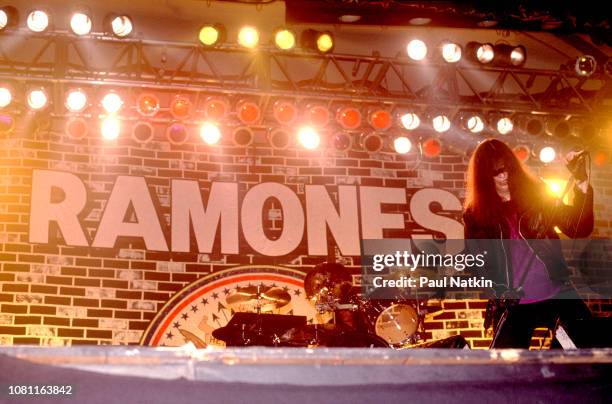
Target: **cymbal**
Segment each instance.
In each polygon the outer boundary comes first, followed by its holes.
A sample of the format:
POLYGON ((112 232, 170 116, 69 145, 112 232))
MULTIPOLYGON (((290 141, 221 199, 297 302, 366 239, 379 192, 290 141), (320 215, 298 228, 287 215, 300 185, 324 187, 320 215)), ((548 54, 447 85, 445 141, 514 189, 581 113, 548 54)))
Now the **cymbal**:
POLYGON ((226 301, 230 307, 236 311, 249 311, 253 310, 270 311, 281 308, 286 305, 291 301, 291 297, 289 293, 282 289, 277 287, 246 286, 244 287, 239 287, 227 296, 226 301))

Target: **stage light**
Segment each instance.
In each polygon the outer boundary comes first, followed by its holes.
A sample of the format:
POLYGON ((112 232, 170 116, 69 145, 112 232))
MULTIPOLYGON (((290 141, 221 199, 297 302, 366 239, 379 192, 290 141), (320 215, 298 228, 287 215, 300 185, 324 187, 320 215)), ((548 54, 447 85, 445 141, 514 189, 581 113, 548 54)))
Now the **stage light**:
POLYGON ((225 40, 226 31, 223 25, 217 24, 207 24, 202 27, 199 32, 198 39, 202 45, 211 47, 225 40))
POLYGON ((432 122, 433 128, 436 132, 441 133, 448 131, 450 129, 451 125, 450 121, 448 117, 444 115, 436 115, 432 120, 432 122))
POLYGON ((545 163, 549 163, 555 160, 556 156, 556 152, 554 148, 549 146, 546 146, 541 149, 539 153, 539 158, 541 162, 545 163))
POLYGON ((519 145, 515 147, 514 146, 513 151, 518 160, 524 163, 529 159, 531 153, 529 148, 527 146, 523 145, 519 145))
POLYGON ((50 19, 48 14, 44 11, 40 10, 34 10, 28 15, 26 23, 27 27, 33 32, 39 33, 44 31, 48 28, 50 19))
POLYGON ((246 125, 254 124, 258 122, 260 118, 261 114, 261 110, 257 104, 251 101, 240 101, 237 106, 237 111, 238 117, 241 122, 246 125))
POLYGON ((553 136, 560 138, 565 138, 570 134, 571 130, 569 122, 563 119, 556 119, 552 117, 548 117, 545 123, 545 130, 548 135, 553 136))
POLYGON ((8 114, 0 114, 0 132, 1 134, 5 134, 9 133, 14 129, 15 125, 15 120, 13 116, 8 114))
POLYGON ((27 102, 29 106, 32 110, 40 110, 46 107, 48 103, 48 97, 46 92, 43 88, 34 89, 29 91, 27 97, 27 102))
POLYGON ((232 134, 232 140, 235 145, 243 147, 249 146, 253 142, 254 138, 254 134, 250 127, 242 126, 235 129, 232 134))
POLYGON ((482 64, 487 64, 492 62, 494 58, 495 54, 494 47, 491 43, 487 43, 469 42, 466 47, 466 51, 468 58, 474 61, 478 62, 482 64))
POLYGON ((192 106, 191 102, 188 97, 183 96, 179 95, 174 97, 170 105, 170 112, 172 116, 176 119, 180 120, 188 118, 191 114, 192 110, 192 106))
POLYGON ((291 138, 288 132, 282 129, 276 129, 269 133, 268 138, 271 146, 275 149, 285 149, 289 147, 291 138))
POLYGON ((380 135, 373 133, 367 133, 361 135, 360 139, 361 145, 368 153, 376 153, 382 150, 384 146, 384 142, 380 135))
POLYGON ((65 131, 68 136, 74 139, 82 139, 87 136, 89 128, 88 124, 83 118, 79 117, 74 117, 69 119, 66 123, 65 127, 65 131))
POLYGON ((90 16, 82 12, 77 12, 72 15, 70 22, 70 27, 74 34, 81 36, 86 35, 90 33, 92 28, 92 22, 90 16))
POLYGON ((16 26, 18 22, 19 14, 16 8, 11 6, 5 6, 0 8, 0 31, 4 30, 4 29, 9 27, 16 26))
POLYGON ((525 47, 521 46, 515 46, 510 52, 510 63, 512 66, 519 67, 524 65, 526 61, 526 51, 525 47))
POLYGON ((602 167, 608 162, 609 158, 609 154, 603 151, 598 151, 594 154, 593 159, 593 161, 595 165, 599 167, 602 167))
POLYGON ((221 138, 221 134, 220 130, 218 126, 211 122, 204 122, 200 128, 200 136, 205 143, 209 145, 214 145, 218 143, 221 138))
POLYGON ((297 116, 297 109, 293 103, 285 100, 279 100, 274 103, 273 110, 273 115, 275 119, 279 124, 283 125, 287 125, 291 124, 296 120, 297 116))
POLYGON ((525 123, 525 130, 528 134, 533 136, 537 136, 543 133, 544 129, 544 126, 541 119, 540 118, 532 117, 527 117, 525 123))
POLYGON ((499 119, 498 118, 496 125, 497 132, 503 135, 509 134, 513 130, 514 126, 514 125, 511 119, 507 117, 503 117, 499 119))
POLYGON ((166 136, 169 141, 173 144, 178 145, 182 144, 186 142, 189 136, 188 130, 185 125, 179 122, 174 122, 169 125, 166 130, 166 136))
POLYGON ((158 112, 160 107, 160 103, 158 97, 152 94, 148 93, 143 93, 138 96, 137 103, 137 109, 140 114, 144 116, 154 116, 158 112))
POLYGON ((120 133, 121 127, 119 119, 113 116, 110 116, 103 119, 101 126, 101 133, 103 137, 107 140, 113 140, 118 138, 120 133))
POLYGON ((427 46, 422 40, 414 39, 408 43, 407 48, 407 53, 410 58, 416 61, 421 61, 426 57, 427 53, 427 46))
POLYGON ((339 124, 345 129, 352 130, 357 128, 361 126, 361 114, 359 110, 355 108, 350 107, 339 108, 336 118, 339 124))
POLYGON ((131 18, 125 15, 112 15, 110 22, 110 31, 116 36, 121 38, 126 37, 132 33, 133 29, 133 24, 131 18))
POLYGON ((561 198, 567 184, 567 180, 556 179, 550 178, 541 178, 547 186, 547 191, 553 196, 557 198, 561 198))
POLYGON ((391 126, 392 122, 391 115, 388 111, 384 110, 374 110, 369 116, 369 122, 372 127, 376 130, 383 131, 387 130, 391 126))
POLYGON ((430 158, 436 157, 440 155, 442 148, 441 142, 437 139, 432 137, 424 140, 421 144, 421 151, 424 156, 430 158))
POLYGON ((472 133, 479 133, 483 131, 484 129, 484 122, 482 118, 480 116, 476 115, 471 115, 473 116, 468 117, 466 123, 465 122, 466 129, 472 133))
POLYGON ((320 105, 310 105, 306 107, 305 118, 306 122, 316 127, 321 128, 327 126, 330 120, 330 113, 328 109, 324 106, 320 105))
POLYGON ((132 132, 132 138, 138 142, 145 143, 149 141, 153 138, 154 132, 154 128, 149 122, 145 122, 141 121, 136 123, 133 127, 132 132))
POLYGON ((420 119, 418 115, 414 113, 408 112, 410 113, 405 113, 401 115, 400 120, 403 127, 408 130, 413 130, 419 127, 420 123, 420 119))
POLYGON ((296 43, 296 37, 294 31, 287 29, 283 28, 277 30, 274 34, 274 42, 277 48, 281 50, 289 50, 295 47, 296 43))
POLYGON ((312 150, 316 148, 320 145, 321 138, 318 132, 312 127, 307 126, 299 129, 297 138, 299 142, 303 147, 307 149, 312 150))
POLYGON ((352 146, 353 142, 352 136, 349 135, 345 133, 340 132, 335 134, 332 138, 332 144, 334 148, 338 151, 345 151, 349 150, 352 146))
POLYGON ((409 153, 412 147, 412 143, 409 138, 408 138, 404 136, 399 136, 394 139, 393 143, 394 149, 398 154, 405 154, 409 153))
POLYGON ((302 32, 300 40, 302 47, 318 51, 320 53, 328 53, 332 51, 334 47, 334 39, 330 31, 319 31, 312 29, 307 29, 302 32))
POLYGON ((12 93, 11 89, 5 86, 1 86, 3 87, 0 87, 0 108, 3 108, 7 106, 11 103, 12 99, 12 93))
POLYGON ((256 47, 259 41, 259 33, 256 28, 250 26, 246 26, 241 28, 239 32, 238 39, 238 43, 245 48, 252 49, 256 47))
POLYGON ((449 63, 456 63, 460 61, 462 56, 462 50, 461 46, 455 43, 450 42, 446 42, 442 44, 442 56, 445 61, 449 63))
POLYGON ((229 102, 224 98, 210 97, 205 101, 203 109, 204 115, 206 119, 212 121, 216 122, 220 122, 226 117, 229 112, 230 108, 229 102))
POLYGON ((584 55, 577 58, 574 67, 577 74, 582 77, 587 77, 592 75, 596 71, 597 65, 596 59, 592 56, 588 55, 584 55))
POLYGON ((66 97, 65 105, 67 109, 71 112, 79 112, 84 110, 87 105, 87 95, 83 90, 79 89, 74 89, 69 91, 66 97))
POLYGON ((114 114, 118 112, 122 108, 123 102, 122 98, 118 94, 114 92, 108 92, 103 98, 101 102, 103 109, 109 114, 114 114))

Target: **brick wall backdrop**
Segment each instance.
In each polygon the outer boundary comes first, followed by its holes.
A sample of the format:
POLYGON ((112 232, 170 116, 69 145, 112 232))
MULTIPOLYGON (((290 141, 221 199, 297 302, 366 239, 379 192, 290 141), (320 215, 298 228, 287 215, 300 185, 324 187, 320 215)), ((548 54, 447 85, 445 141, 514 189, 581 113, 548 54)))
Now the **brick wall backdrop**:
MULTIPOLYGON (((249 250, 243 239, 240 244, 244 248, 239 255, 147 252, 142 241, 121 239, 114 249, 76 248, 58 244, 33 245, 28 243, 28 231, 32 169, 62 170, 76 174, 85 182, 90 198, 87 216, 81 221, 91 236, 94 232, 117 175, 133 175, 145 177, 151 193, 157 201, 162 225, 168 226, 170 208, 169 187, 171 179, 197 179, 203 192, 207 193, 213 181, 238 181, 241 195, 252 186, 264 182, 278 182, 288 186, 302 198, 306 184, 324 184, 332 194, 339 185, 348 184, 407 188, 408 202, 415 191, 426 186, 448 190, 463 200, 467 156, 444 150, 441 156, 418 162, 414 152, 406 157, 390 153, 367 154, 361 151, 338 152, 331 150, 309 152, 295 149, 275 150, 263 144, 246 148, 227 145, 212 149, 202 144, 195 135, 184 145, 171 145, 163 136, 163 128, 156 128, 156 139, 144 145, 131 139, 129 125, 117 142, 103 141, 94 129, 85 139, 75 140, 63 134, 64 119, 56 118, 49 126, 19 127, 10 133, 0 135, 0 344, 74 345, 79 344, 133 344, 138 342, 144 330, 157 311, 174 293, 201 276, 235 266, 249 264, 275 264, 307 270, 326 257, 308 257, 303 244, 292 255, 274 258, 263 257, 249 250)), ((490 339, 482 330, 484 301, 449 301, 443 303, 445 311, 425 323, 432 338, 441 338, 458 333, 468 338, 473 347, 486 347, 490 339)), ((594 171, 597 237, 612 236, 612 181, 609 168, 594 171)), ((406 205, 386 207, 390 210, 405 213, 406 231, 387 231, 385 237, 408 237, 414 233, 429 233, 414 223, 406 205)), ((610 303, 594 301, 590 304, 599 315, 610 315, 610 303)), ((358 257, 336 257, 358 273, 358 257)), ((540 173, 565 177, 565 171, 556 166, 540 173)), ((281 223, 268 222, 269 232, 279 231, 281 223)), ((460 212, 437 212, 459 220, 460 212)), ((259 137, 266 128, 255 128, 259 137)))

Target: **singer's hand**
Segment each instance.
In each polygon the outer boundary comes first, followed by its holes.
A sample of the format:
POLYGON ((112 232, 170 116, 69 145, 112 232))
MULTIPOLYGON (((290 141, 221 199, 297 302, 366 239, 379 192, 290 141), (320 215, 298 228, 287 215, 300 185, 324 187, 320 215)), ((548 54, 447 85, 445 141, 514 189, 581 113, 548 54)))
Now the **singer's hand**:
POLYGON ((588 188, 588 175, 586 167, 586 155, 588 154, 583 151, 572 151, 567 154, 565 158, 566 166, 572 174, 576 180, 576 184, 580 190, 586 193, 588 188))
POLYGON ((570 151, 570 152, 566 154, 564 163, 567 165, 575 158, 580 154, 583 152, 581 151, 570 151))

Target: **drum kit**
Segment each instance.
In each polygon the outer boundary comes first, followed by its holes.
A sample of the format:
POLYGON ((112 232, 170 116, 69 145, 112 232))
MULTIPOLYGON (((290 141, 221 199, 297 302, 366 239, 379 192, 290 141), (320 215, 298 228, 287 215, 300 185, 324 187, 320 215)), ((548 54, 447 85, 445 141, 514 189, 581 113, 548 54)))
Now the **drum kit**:
POLYGON ((227 297, 227 302, 235 314, 226 326, 213 331, 213 337, 225 342, 227 346, 248 346, 253 345, 283 347, 390 347, 396 349, 404 349, 424 343, 424 320, 427 316, 439 313, 442 308, 438 305, 431 305, 426 301, 421 302, 417 299, 371 299, 354 293, 350 276, 342 266, 338 264, 317 267, 307 275, 304 284, 306 296, 319 313, 332 320, 323 324, 308 324, 305 316, 270 314, 281 309, 290 303, 291 297, 286 290, 276 287, 257 286, 239 287, 227 297))

